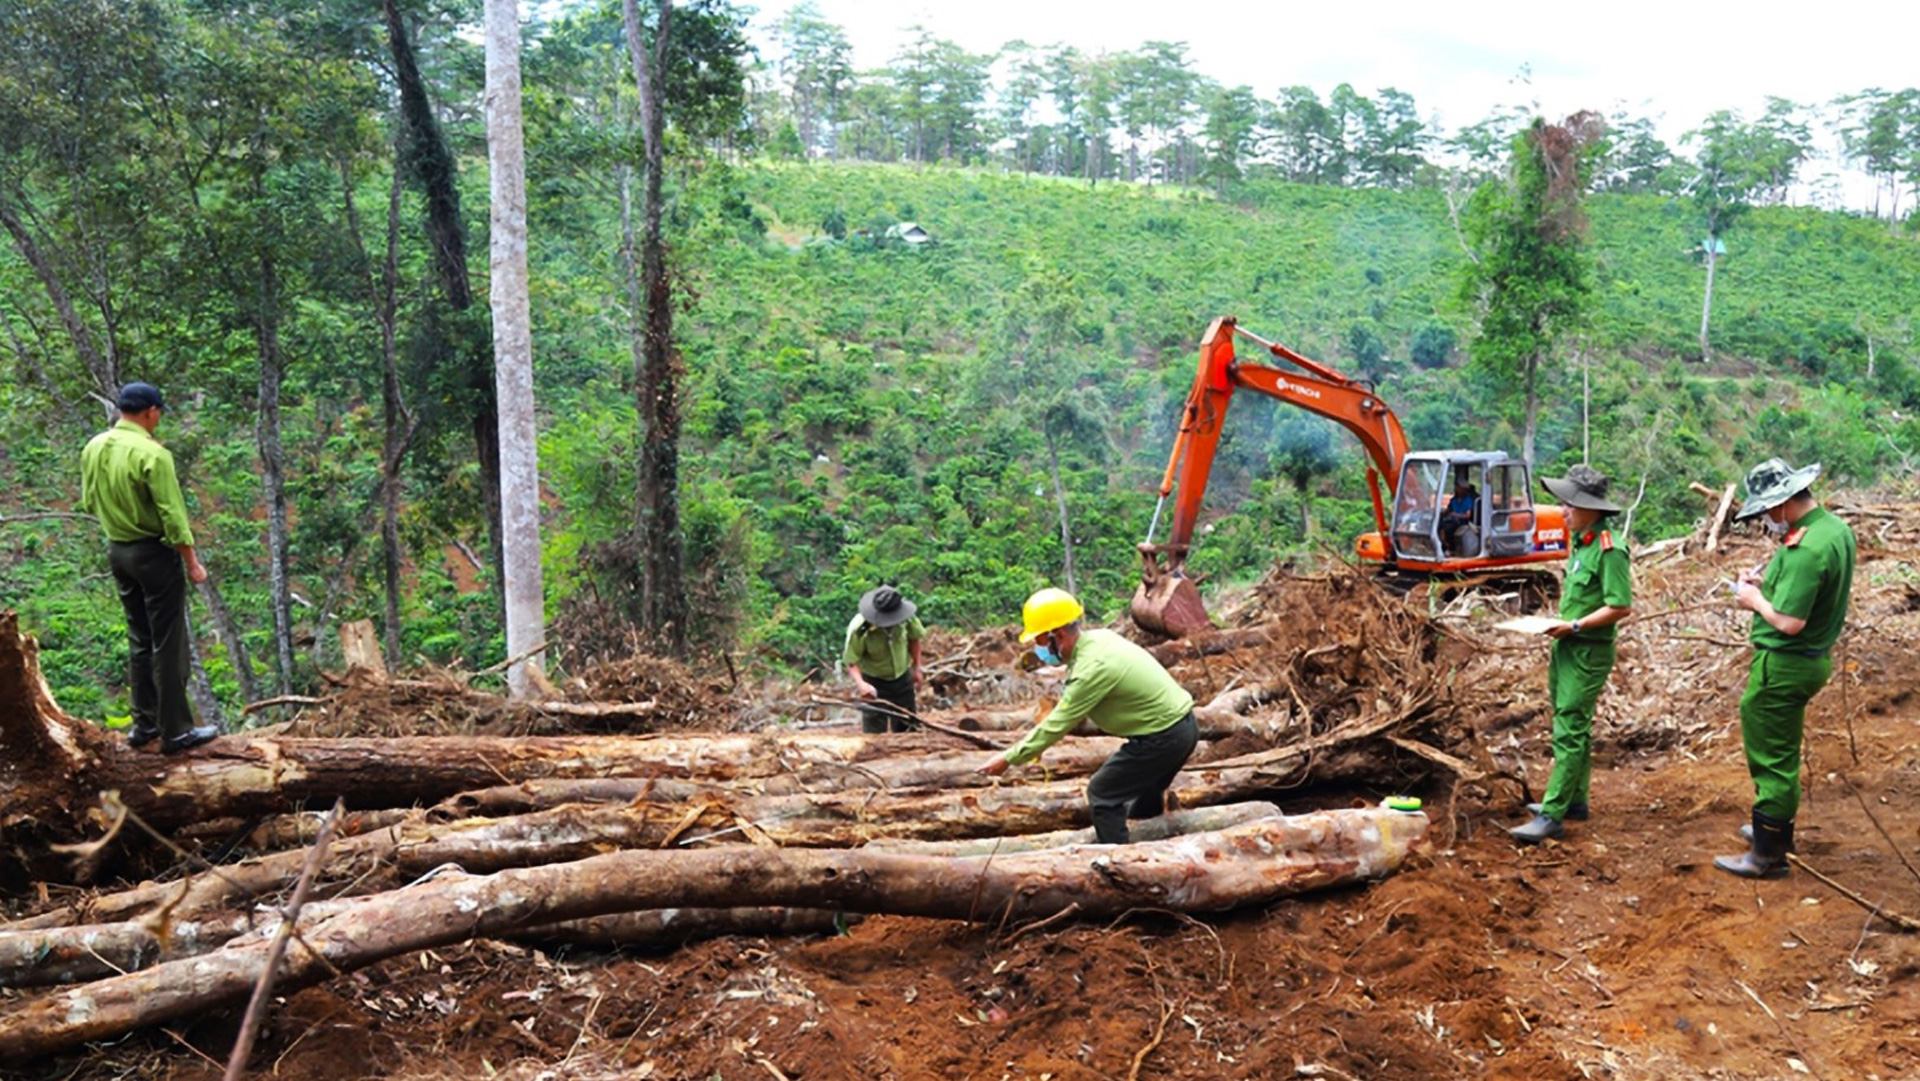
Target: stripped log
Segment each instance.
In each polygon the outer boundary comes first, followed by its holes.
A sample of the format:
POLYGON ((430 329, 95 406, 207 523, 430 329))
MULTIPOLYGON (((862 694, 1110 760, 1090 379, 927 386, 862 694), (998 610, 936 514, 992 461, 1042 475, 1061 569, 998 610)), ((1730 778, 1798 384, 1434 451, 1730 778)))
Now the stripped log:
POLYGON ((159 827, 215 816, 284 812, 326 796, 339 796, 358 808, 382 808, 434 802, 450 795, 499 783, 541 778, 633 776, 721 781, 770 776, 813 765, 850 765, 898 754, 933 751, 950 747, 946 740, 911 734, 880 736, 801 733, 720 736, 422 737, 395 739, 291 739, 255 741, 236 736, 218 740, 193 754, 169 758, 129 751, 103 739, 93 741, 99 789, 118 788, 129 807, 159 827))
MULTIPOLYGON (((565 804, 681 800, 882 789, 892 791, 989 787, 994 781, 976 771, 983 757, 979 751, 946 752, 939 754, 889 757, 851 764, 815 763, 783 775, 738 780, 725 785, 650 778, 546 779, 492 787, 453 795, 430 809, 428 817, 439 820, 473 817, 502 817, 549 809, 565 804)), ((1054 776, 1079 776, 1093 773, 1121 744, 1122 740, 1103 736, 1068 740, 1048 750, 1048 768, 1054 776)))
MULTIPOLYGON (((203 846, 229 846, 258 851, 272 851, 311 844, 317 836, 319 826, 329 812, 300 811, 260 818, 227 817, 210 819, 181 826, 170 834, 176 841, 197 843, 203 846)), ((342 814, 334 836, 347 837, 394 825, 415 812, 412 808, 390 808, 342 814)))
MULTIPOLYGON (((1098 843, 1094 829, 1086 828, 1017 836, 989 837, 947 841, 913 841, 879 840, 865 846, 871 850, 950 857, 1004 855, 1098 843)), ((1218 806, 1182 810, 1130 823, 1130 839, 1136 843, 1223 829, 1260 818, 1277 816, 1282 813, 1278 806, 1269 802, 1249 801, 1218 806)))
MULTIPOLYGON (((310 949, 291 951, 276 985, 286 992, 399 955, 534 925, 621 912, 681 906, 779 905, 999 923, 1052 916, 1070 907, 1083 918, 1107 918, 1142 906, 1203 913, 1260 904, 1308 890, 1378 878, 1395 870, 1428 830, 1425 815, 1366 809, 1262 819, 1221 831, 1129 846, 1085 846, 999 858, 952 859, 868 851, 806 851, 742 848, 685 853, 623 852, 475 878, 430 882, 369 899, 301 936, 310 949)), ((253 942, 46 995, 0 1013, 0 1055, 19 1062, 237 1003, 260 978, 268 946, 253 942)))
MULTIPOLYGON (((1263 686, 1237 690, 1216 698, 1214 702, 1196 706, 1194 712, 1201 740, 1218 740, 1245 733, 1268 738, 1291 722, 1286 719, 1266 720, 1245 716, 1245 710, 1271 698, 1274 692, 1263 686)), ((1034 727, 1037 722, 1033 709, 1010 709, 1006 710, 951 711, 938 717, 942 722, 969 731, 1002 732, 1020 732, 1034 727)), ((1097 738, 1104 734, 1089 721, 1082 721, 1070 733, 1085 738, 1097 738)))
MULTIPOLYGON (((133 921, 33 931, 0 931, 0 988, 21 988, 90 982, 150 967, 158 963, 203 955, 249 935, 269 939, 278 925, 278 912, 263 910, 245 914, 223 913, 201 921, 133 921)), ((623 913, 502 932, 498 937, 519 941, 608 949, 628 947, 660 949, 725 935, 783 935, 833 932, 840 914, 830 910, 760 906, 743 908, 673 908, 623 913)), ((372 898, 354 897, 309 902, 300 913, 301 933, 372 898)))
POLYGON ((1736 487, 1734 483, 1728 482, 1714 512, 1708 532, 1705 550, 1710 554, 1718 549, 1721 532, 1729 519, 1736 487))
POLYGON ((658 951, 701 940, 734 935, 761 936, 790 936, 810 934, 832 934, 861 920, 859 914, 844 914, 833 909, 771 906, 725 908, 673 908, 611 914, 546 924, 501 934, 501 938, 519 942, 596 949, 632 948, 658 951))

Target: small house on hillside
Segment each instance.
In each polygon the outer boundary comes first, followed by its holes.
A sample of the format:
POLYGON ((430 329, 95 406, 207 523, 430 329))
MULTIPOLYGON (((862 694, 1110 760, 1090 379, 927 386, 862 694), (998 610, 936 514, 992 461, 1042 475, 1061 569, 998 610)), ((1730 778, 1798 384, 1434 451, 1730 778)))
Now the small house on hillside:
POLYGON ((913 246, 927 244, 933 241, 932 236, 915 222, 900 222, 888 227, 884 235, 886 240, 913 246))

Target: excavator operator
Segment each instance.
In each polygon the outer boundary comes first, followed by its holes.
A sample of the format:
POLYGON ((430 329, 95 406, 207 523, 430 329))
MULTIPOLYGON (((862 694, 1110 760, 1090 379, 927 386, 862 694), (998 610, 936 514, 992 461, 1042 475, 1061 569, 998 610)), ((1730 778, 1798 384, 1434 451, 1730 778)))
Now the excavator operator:
POLYGON ((1450 554, 1469 557, 1479 555, 1478 506, 1478 493, 1468 476, 1463 474, 1457 479, 1454 492, 1442 514, 1440 534, 1450 554))

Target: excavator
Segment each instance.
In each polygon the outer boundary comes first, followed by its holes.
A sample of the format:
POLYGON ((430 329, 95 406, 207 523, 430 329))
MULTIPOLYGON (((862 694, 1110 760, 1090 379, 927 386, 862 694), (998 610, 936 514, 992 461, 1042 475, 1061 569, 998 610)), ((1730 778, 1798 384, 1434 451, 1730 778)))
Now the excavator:
POLYGON ((1212 321, 1200 345, 1199 368, 1184 409, 1146 541, 1139 545, 1143 577, 1130 606, 1135 623, 1143 628, 1178 639, 1213 628, 1193 576, 1187 575, 1186 562, 1228 406, 1237 390, 1252 390, 1336 421, 1359 439, 1371 460, 1366 473, 1377 529, 1356 539, 1357 558, 1399 578, 1495 574, 1566 558, 1568 541, 1563 512, 1558 506, 1534 506, 1528 464, 1500 452, 1458 450, 1410 451, 1399 419, 1368 384, 1241 328, 1232 316, 1212 321), (1235 357, 1235 338, 1246 338, 1297 371, 1235 357), (1169 497, 1177 491, 1167 542, 1156 545, 1153 539, 1169 497))

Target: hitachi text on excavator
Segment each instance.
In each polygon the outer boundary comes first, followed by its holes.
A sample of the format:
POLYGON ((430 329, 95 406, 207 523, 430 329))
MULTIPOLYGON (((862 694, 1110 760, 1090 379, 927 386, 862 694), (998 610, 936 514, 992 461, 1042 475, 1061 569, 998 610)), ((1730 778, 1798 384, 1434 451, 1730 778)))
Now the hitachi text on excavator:
POLYGON ((1243 329, 1232 316, 1214 319, 1200 345, 1199 369, 1184 408, 1146 541, 1139 545, 1143 577, 1130 609, 1138 626, 1173 637, 1185 637, 1212 627, 1186 562, 1229 403, 1237 390, 1252 390, 1333 420, 1360 440, 1370 459, 1366 475, 1378 529, 1358 537, 1354 549, 1359 560, 1401 574, 1457 576, 1494 572, 1565 559, 1568 540, 1561 508, 1534 505, 1528 463, 1499 452, 1463 450, 1410 451, 1399 419, 1368 384, 1243 329), (1255 343, 1297 371, 1235 357, 1236 336, 1255 343), (1175 496, 1170 531, 1164 544, 1153 539, 1169 496, 1175 496))

